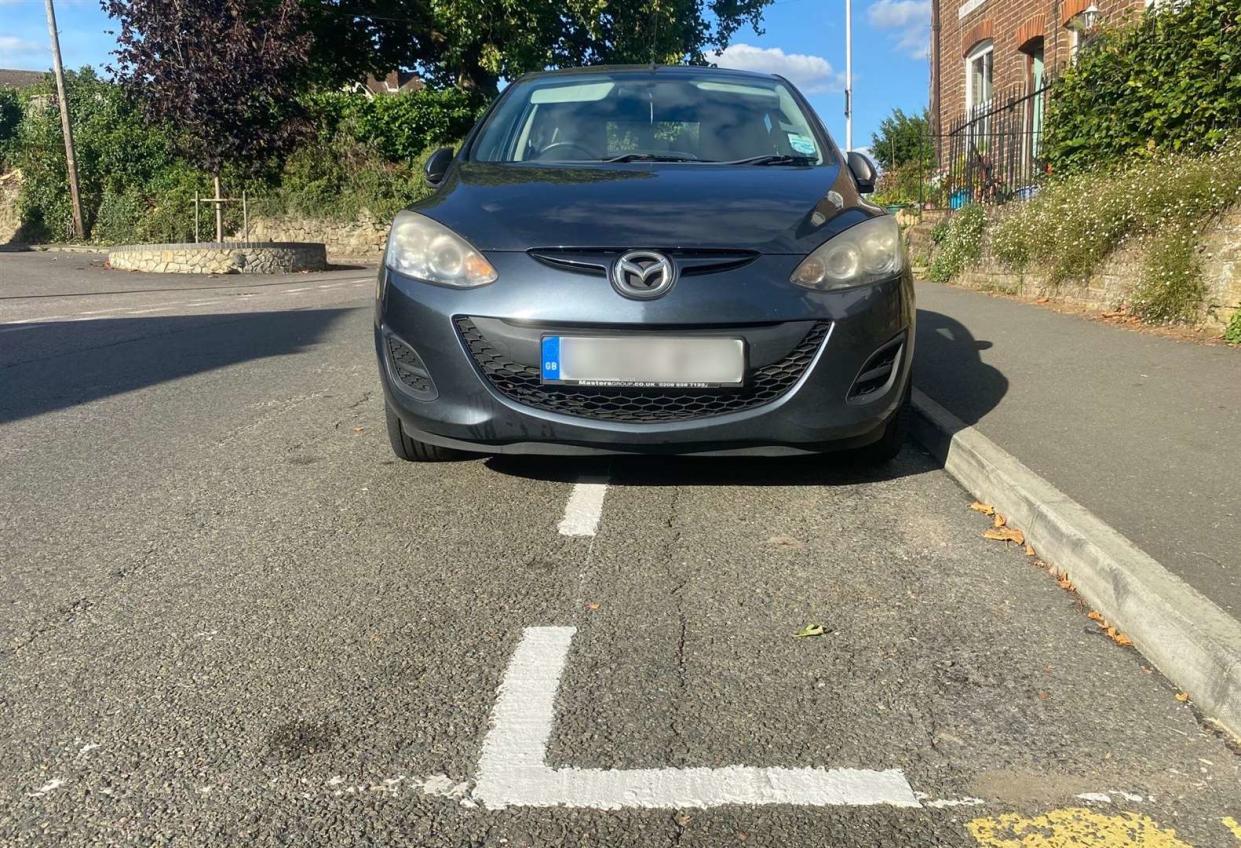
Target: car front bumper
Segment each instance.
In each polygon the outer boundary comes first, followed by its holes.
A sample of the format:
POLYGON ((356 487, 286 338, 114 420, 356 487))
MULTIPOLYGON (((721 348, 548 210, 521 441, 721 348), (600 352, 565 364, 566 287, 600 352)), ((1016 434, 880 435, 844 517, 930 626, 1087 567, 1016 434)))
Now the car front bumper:
MULTIPOLYGON (((654 302, 622 299, 603 278, 545 269, 523 254, 489 255, 501 278, 490 286, 463 290, 434 286, 382 269, 374 335, 386 399, 410 437, 432 444, 491 453, 587 454, 602 453, 728 454, 784 455, 859 447, 877 440, 904 398, 911 371, 914 315, 912 284, 908 273, 884 283, 837 292, 809 292, 786 282, 798 257, 764 255, 742 269, 681 280, 670 294, 654 302), (549 401, 529 372, 538 360, 534 341, 542 334, 627 332, 740 336, 747 340, 755 376, 764 363, 785 382, 744 404, 727 397, 653 413, 657 420, 640 420, 647 405, 629 417, 599 402, 582 410, 549 401), (410 391, 409 371, 394 367, 392 337, 412 348, 429 377, 430 391, 410 391), (898 351, 887 378, 865 395, 849 397, 881 348, 898 351), (479 334, 503 354, 499 367, 479 356, 479 334), (524 372, 524 389, 502 378, 510 368, 524 372), (797 344, 814 347, 797 360, 797 344), (790 361, 799 369, 780 371, 790 361)), ((650 401, 664 389, 636 391, 650 401)))

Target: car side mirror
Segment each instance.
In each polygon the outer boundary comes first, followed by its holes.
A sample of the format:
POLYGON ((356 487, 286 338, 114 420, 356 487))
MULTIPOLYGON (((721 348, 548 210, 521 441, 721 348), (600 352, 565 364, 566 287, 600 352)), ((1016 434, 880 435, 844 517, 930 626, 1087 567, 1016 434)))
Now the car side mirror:
POLYGON ((454 155, 453 149, 449 147, 442 147, 437 150, 427 159, 424 171, 424 178, 426 183, 433 188, 437 187, 443 182, 454 155))
POLYGON ((858 151, 849 151, 847 155, 847 164, 857 184, 859 193, 865 194, 874 193, 878 175, 874 163, 865 155, 858 151))

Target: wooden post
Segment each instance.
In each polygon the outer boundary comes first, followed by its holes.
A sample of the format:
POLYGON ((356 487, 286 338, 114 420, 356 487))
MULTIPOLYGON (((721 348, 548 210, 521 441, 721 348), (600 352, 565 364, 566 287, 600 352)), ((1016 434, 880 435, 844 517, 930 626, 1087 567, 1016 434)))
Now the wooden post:
POLYGON ((45 0, 45 5, 52 51, 53 69, 57 90, 62 129, 66 154, 66 160, 72 207, 73 223, 76 236, 83 239, 87 237, 81 205, 70 115, 66 94, 58 33, 53 0, 45 0))
POLYGON ((197 188, 196 190, 194 200, 194 240, 196 244, 200 242, 199 231, 199 216, 200 202, 197 188))
POLYGON ((243 235, 244 241, 249 242, 248 213, 248 207, 247 194, 244 189, 242 194, 243 214, 243 235))
POLYGON ((217 174, 213 179, 215 196, 213 200, 215 211, 216 236, 215 241, 218 243, 223 242, 223 206, 221 194, 220 180, 217 174))

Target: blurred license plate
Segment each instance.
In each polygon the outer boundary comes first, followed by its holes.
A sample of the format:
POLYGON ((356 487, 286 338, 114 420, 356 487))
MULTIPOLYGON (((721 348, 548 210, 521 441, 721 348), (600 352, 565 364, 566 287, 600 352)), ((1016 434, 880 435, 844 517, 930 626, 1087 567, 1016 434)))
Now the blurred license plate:
POLYGON ((542 382, 551 384, 698 388, 741 385, 744 377, 745 352, 743 340, 734 338, 700 337, 675 338, 643 336, 590 337, 569 336, 544 336, 542 340, 542 382))

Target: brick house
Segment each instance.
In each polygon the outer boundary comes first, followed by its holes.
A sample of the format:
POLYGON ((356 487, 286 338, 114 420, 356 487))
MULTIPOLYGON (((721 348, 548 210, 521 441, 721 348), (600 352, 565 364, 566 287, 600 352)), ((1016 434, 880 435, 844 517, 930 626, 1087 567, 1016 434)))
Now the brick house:
POLYGON ((1116 24, 1152 5, 1152 0, 932 0, 931 75, 930 114, 941 166, 945 166, 950 147, 960 155, 960 138, 953 149, 948 137, 970 116, 989 115, 1009 102, 1023 111, 1019 116, 992 115, 982 120, 1006 121, 1009 134, 1022 134, 1026 151, 1015 154, 1028 159, 1035 158, 1042 117, 1042 98, 1020 99, 1042 88, 1048 76, 1069 63, 1098 22, 1116 24))

